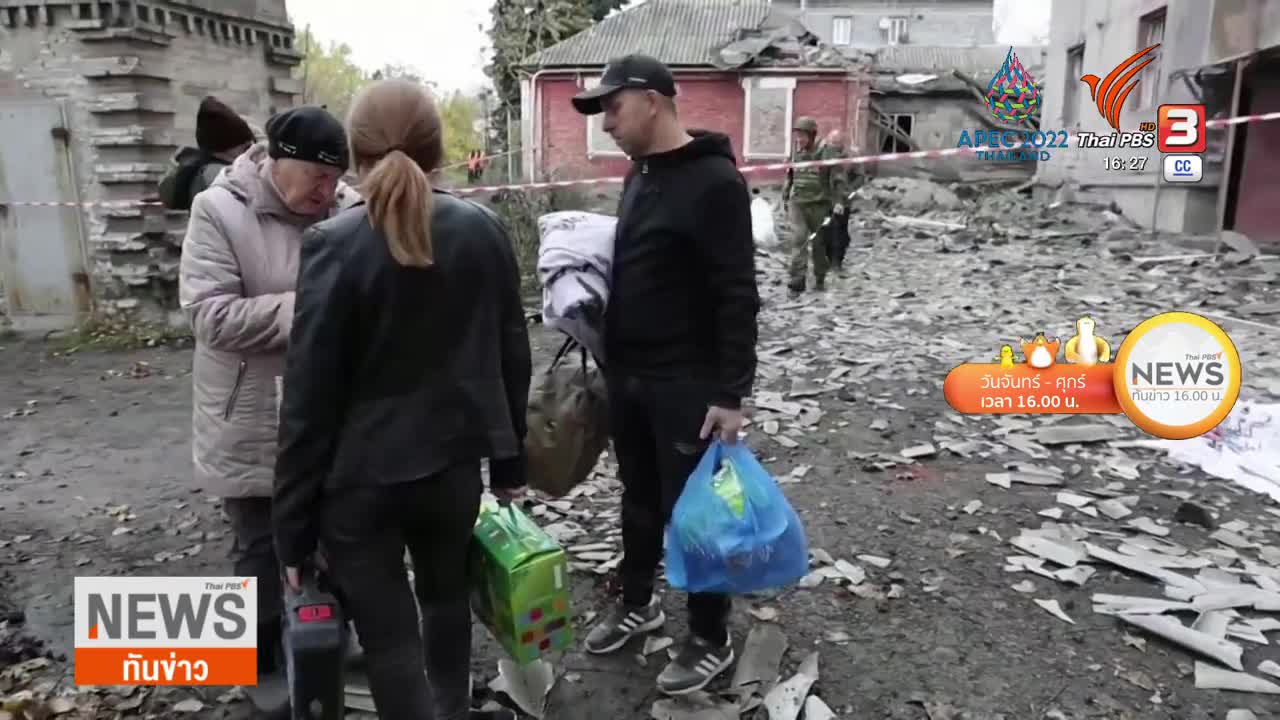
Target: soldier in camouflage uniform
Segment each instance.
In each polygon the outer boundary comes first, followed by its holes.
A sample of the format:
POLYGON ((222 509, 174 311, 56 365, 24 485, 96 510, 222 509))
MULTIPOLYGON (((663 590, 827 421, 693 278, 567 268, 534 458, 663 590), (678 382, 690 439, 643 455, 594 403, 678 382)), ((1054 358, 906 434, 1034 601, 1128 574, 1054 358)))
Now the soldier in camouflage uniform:
MULTIPOLYGON (((831 270, 838 276, 844 277, 844 260, 850 243, 848 195, 846 193, 843 213, 832 213, 832 222, 826 227, 827 243, 827 251, 831 270)), ((827 136, 824 144, 828 157, 848 157, 858 155, 859 147, 847 147, 843 133, 838 129, 833 129, 827 136)), ((851 165, 831 168, 833 174, 842 173, 848 183, 844 189, 847 193, 851 193, 862 185, 864 178, 860 166, 851 165)))
MULTIPOLYGON (((825 290, 825 277, 829 267, 826 236, 822 226, 824 220, 831 214, 842 214, 848 177, 845 169, 840 167, 810 167, 789 170, 784 190, 784 198, 788 203, 792 237, 789 290, 797 294, 805 290, 810 256, 813 263, 815 290, 825 290)), ((843 157, 843 149, 817 143, 818 127, 816 121, 808 117, 797 118, 793 131, 793 162, 804 162, 843 157)))

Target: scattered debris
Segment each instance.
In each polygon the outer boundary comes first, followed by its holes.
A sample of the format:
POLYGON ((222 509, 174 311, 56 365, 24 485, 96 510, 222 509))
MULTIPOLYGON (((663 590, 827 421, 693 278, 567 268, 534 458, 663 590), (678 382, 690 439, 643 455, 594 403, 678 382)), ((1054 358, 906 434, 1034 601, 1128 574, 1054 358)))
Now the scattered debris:
POLYGON ((730 686, 736 689, 750 689, 761 697, 767 695, 780 680, 779 666, 788 647, 788 640, 780 627, 774 624, 761 624, 752 627, 744 644, 742 654, 735 667, 730 686))
POLYGON ((1070 618, 1062 609, 1056 600, 1047 600, 1035 599, 1034 602, 1043 609, 1063 621, 1074 625, 1075 621, 1070 618))
POLYGON ((1242 692, 1273 694, 1280 694, 1280 685, 1243 672, 1236 672, 1225 670, 1198 660, 1195 665, 1195 686, 1199 689, 1226 690, 1242 692))
POLYGON ((676 698, 663 698, 654 702, 650 712, 651 720, 739 720, 741 707, 738 703, 716 697, 706 692, 697 692, 676 698))
POLYGON ((819 652, 811 652, 801 663, 797 674, 771 689, 765 697, 764 704, 770 720, 797 720, 810 690, 819 677, 819 652))
POLYGON ((547 697, 555 683, 556 677, 554 667, 543 658, 521 667, 512 660, 504 657, 498 661, 498 675, 490 684, 490 689, 497 693, 504 693, 525 713, 539 720, 544 719, 547 697))

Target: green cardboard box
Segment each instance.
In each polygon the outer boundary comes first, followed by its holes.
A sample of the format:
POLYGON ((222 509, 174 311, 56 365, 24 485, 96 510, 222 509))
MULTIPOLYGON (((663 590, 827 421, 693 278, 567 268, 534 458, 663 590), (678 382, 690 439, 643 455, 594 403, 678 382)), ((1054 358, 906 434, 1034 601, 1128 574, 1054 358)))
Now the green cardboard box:
POLYGON ((517 663, 527 664, 549 653, 566 649, 573 643, 570 585, 566 554, 553 539, 516 507, 482 507, 475 529, 471 557, 472 605, 476 614, 517 663))

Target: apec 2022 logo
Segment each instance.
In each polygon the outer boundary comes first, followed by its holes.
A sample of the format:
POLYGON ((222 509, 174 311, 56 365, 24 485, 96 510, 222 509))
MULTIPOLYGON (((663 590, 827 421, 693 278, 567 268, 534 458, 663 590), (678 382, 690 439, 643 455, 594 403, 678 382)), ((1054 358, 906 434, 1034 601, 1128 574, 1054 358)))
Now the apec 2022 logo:
MULTIPOLYGON (((1069 135, 1066 130, 1005 129, 962 131, 956 147, 988 148, 976 151, 978 159, 1011 162, 1035 160, 1045 161, 1050 159, 1052 149, 1068 147, 1069 135)), ((1041 92, 1030 73, 1010 47, 1002 66, 991 78, 985 96, 985 102, 992 116, 1001 123, 1009 125, 1021 123, 1037 114, 1041 105, 1041 92)))

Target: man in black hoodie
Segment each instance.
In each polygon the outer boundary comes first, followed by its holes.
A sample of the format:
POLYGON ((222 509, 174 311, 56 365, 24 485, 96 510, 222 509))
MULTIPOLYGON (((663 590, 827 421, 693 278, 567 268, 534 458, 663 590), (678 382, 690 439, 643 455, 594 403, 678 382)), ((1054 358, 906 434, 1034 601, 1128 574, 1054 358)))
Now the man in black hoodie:
POLYGON ((159 198, 166 208, 176 210, 190 210, 193 197, 208 188, 221 171, 251 146, 255 139, 249 124, 232 109, 214 97, 208 96, 201 102, 196 115, 196 147, 184 147, 175 154, 172 168, 159 183, 159 198))
MULTIPOLYGON (((616 651, 635 635, 660 629, 666 619, 653 591, 656 570, 662 555, 664 529, 677 498, 714 433, 724 442, 736 442, 743 423, 741 403, 752 392, 756 363, 758 297, 748 188, 739 170, 727 135, 683 128, 676 111, 674 78, 661 61, 642 55, 630 55, 610 62, 598 86, 573 98, 574 107, 583 115, 603 114, 603 128, 633 161, 620 198, 612 280, 605 324, 605 372, 610 395, 612 439, 623 486, 622 515, 624 558, 621 564, 623 599, 586 637, 585 648, 594 654, 616 651)), ((675 659, 659 674, 658 689, 673 696, 698 691, 733 663, 734 653, 728 629, 729 597, 695 592, 688 597, 691 634, 675 659)))

